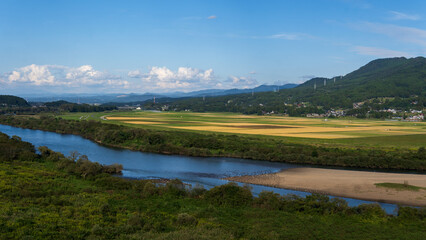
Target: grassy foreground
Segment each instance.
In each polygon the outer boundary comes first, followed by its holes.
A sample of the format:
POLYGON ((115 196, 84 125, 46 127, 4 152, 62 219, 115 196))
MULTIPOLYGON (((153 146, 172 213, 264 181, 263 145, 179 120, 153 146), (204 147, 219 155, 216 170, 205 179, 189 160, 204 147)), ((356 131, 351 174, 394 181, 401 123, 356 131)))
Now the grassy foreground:
POLYGON ((7 239, 421 239, 425 236, 426 222, 426 214, 424 210, 411 208, 400 208, 398 216, 387 216, 378 205, 363 205, 350 209, 343 200, 331 200, 323 196, 315 195, 305 198, 290 196, 281 196, 266 191, 254 199, 248 189, 229 184, 216 187, 208 191, 198 188, 187 189, 178 179, 164 184, 156 184, 149 181, 124 179, 92 170, 95 165, 81 160, 82 155, 77 161, 73 160, 75 156, 66 157, 42 147, 40 155, 34 153, 34 148, 16 137, 11 138, 1 133, 0 141, 0 239, 7 239))

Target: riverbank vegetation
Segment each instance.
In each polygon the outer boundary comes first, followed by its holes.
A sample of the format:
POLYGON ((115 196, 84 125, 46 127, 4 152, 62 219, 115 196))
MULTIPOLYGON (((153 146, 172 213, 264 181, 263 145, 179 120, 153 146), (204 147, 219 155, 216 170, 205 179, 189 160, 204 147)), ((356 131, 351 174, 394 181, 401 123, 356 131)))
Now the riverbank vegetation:
MULTIPOLYGON (((318 195, 312 195, 305 198, 290 195, 284 196, 269 192, 263 192, 257 197, 253 197, 248 187, 239 187, 231 183, 206 190, 200 187, 189 187, 178 180, 171 180, 161 184, 151 180, 131 180, 113 176, 110 171, 95 171, 90 174, 81 174, 86 169, 97 168, 86 158, 74 152, 68 157, 42 146, 37 153, 30 143, 23 142, 16 136, 11 137, 0 133, 0 238, 5 239, 204 239, 373 239, 422 239, 425 233, 426 223, 426 213, 424 209, 401 207, 395 216, 386 215, 378 205, 361 205, 357 207, 348 207, 345 201, 318 195), (83 163, 90 167, 82 167, 83 163)), ((119 172, 121 168, 114 166, 115 172, 119 172)))
POLYGON ((193 132, 170 131, 136 128, 112 124, 107 124, 96 121, 79 121, 43 116, 39 118, 4 116, 0 116, 0 123, 18 127, 43 130, 60 133, 75 134, 108 146, 122 147, 139 151, 159 153, 209 157, 209 156, 232 157, 292 163, 331 166, 408 170, 426 171, 426 151, 423 146, 417 150, 393 150, 341 148, 290 143, 282 139, 253 137, 249 136, 222 134, 205 134, 193 132))

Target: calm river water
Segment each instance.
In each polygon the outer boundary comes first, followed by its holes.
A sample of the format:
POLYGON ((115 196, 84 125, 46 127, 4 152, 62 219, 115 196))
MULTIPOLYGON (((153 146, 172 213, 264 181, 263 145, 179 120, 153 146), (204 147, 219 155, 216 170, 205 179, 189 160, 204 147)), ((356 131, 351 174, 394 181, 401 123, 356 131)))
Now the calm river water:
MULTIPOLYGON (((242 175, 252 175, 277 172, 283 169, 299 167, 299 165, 252 160, 231 158, 209 158, 167 155, 156 154, 104 147, 96 143, 78 136, 65 134, 60 134, 43 131, 18 128, 4 125, 0 125, 0 131, 9 135, 9 136, 16 135, 20 137, 25 141, 30 142, 37 147, 42 146, 46 146, 55 151, 61 152, 67 156, 72 151, 78 151, 79 153, 87 155, 90 160, 105 164, 119 163, 124 166, 123 177, 143 179, 150 179, 165 178, 172 179, 177 178, 187 183, 194 185, 198 184, 203 185, 206 189, 229 182, 220 178, 242 175)), ((271 191, 281 194, 295 194, 301 196, 309 195, 309 193, 298 191, 289 190, 256 185, 251 185, 253 194, 256 195, 264 190, 271 191)), ((344 198, 350 206, 354 206, 364 203, 371 203, 373 202, 348 198, 344 198)), ((380 203, 387 213, 393 214, 397 206, 393 204, 380 203)))

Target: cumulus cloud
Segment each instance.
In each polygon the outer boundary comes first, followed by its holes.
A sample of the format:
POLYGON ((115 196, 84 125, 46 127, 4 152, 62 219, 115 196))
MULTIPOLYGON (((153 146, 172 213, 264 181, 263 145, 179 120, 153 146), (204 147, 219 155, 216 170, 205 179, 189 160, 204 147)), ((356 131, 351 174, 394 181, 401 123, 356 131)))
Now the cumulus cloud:
POLYGON ((31 64, 33 65, 26 66, 18 69, 9 74, 7 78, 9 82, 23 82, 30 83, 36 85, 51 85, 55 84, 55 76, 53 76, 49 69, 49 65, 38 66, 40 65, 31 64))
POLYGON ((141 72, 138 70, 134 70, 136 71, 129 71, 127 75, 129 76, 127 77, 134 78, 139 78, 143 76, 141 72))
POLYGON ((237 76, 230 76, 226 79, 220 81, 215 75, 213 69, 204 70, 190 67, 180 67, 175 71, 165 67, 154 66, 150 68, 147 73, 142 73, 138 70, 128 72, 128 76, 140 80, 142 84, 140 87, 147 91, 162 91, 166 92, 173 91, 192 91, 204 89, 215 88, 227 89, 228 88, 247 88, 257 86, 258 82, 253 77, 237 76))
POLYGON ((411 55, 405 52, 391 50, 387 49, 370 47, 362 46, 356 46, 355 48, 354 46, 354 51, 361 55, 367 55, 371 56, 387 58, 390 57, 402 57, 400 56, 410 57, 411 55))
POLYGON ((176 72, 166 67, 159 67, 155 66, 151 67, 148 73, 142 73, 138 70, 128 72, 128 77, 135 78, 140 78, 145 88, 156 90, 189 90, 207 88, 212 87, 216 87, 219 82, 217 80, 212 69, 204 70, 188 67, 179 67, 176 72))
POLYGON ((391 13, 391 18, 394 20, 412 20, 414 21, 419 20, 422 18, 419 15, 409 14, 404 13, 395 11, 389 11, 390 15, 391 13))
POLYGON ((127 72, 124 76, 120 76, 97 70, 92 65, 84 65, 77 67, 72 67, 57 65, 39 65, 33 64, 19 68, 7 73, 0 74, 0 84, 3 90, 8 89, 17 90, 26 92, 35 90, 39 91, 54 92, 100 92, 126 92, 130 90, 136 92, 146 92, 150 91, 161 92, 186 91, 192 91, 215 88, 225 89, 232 88, 248 88, 258 85, 253 72, 247 76, 231 76, 225 79, 220 79, 215 76, 213 69, 202 70, 202 69, 187 67, 180 67, 175 70, 164 67, 153 66, 146 71, 135 70, 127 72))
POLYGON ((129 84, 127 81, 123 81, 119 76, 96 70, 90 65, 85 65, 78 67, 70 67, 58 65, 39 65, 34 64, 18 68, 9 73, 3 74, 4 78, 3 82, 7 84, 41 86, 63 86, 70 87, 93 86, 97 85, 104 86, 118 86, 125 87, 129 84))
POLYGON ((214 15, 210 15, 212 16, 207 17, 207 19, 216 19, 218 17, 214 15))

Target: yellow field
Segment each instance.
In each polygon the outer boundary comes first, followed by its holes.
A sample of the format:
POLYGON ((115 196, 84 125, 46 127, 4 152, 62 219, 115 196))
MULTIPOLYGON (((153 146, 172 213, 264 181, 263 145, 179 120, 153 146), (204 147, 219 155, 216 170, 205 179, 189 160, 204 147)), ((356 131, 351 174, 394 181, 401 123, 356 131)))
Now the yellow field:
POLYGON ((262 116, 252 116, 233 114, 209 113, 175 113, 141 112, 134 112, 132 113, 114 113, 105 117, 106 121, 109 121, 140 126, 198 131, 215 132, 237 134, 248 134, 274 136, 293 137, 320 139, 344 139, 377 136, 390 136, 409 135, 426 134, 426 122, 403 122, 368 120, 352 120, 297 118, 292 117, 262 116))

